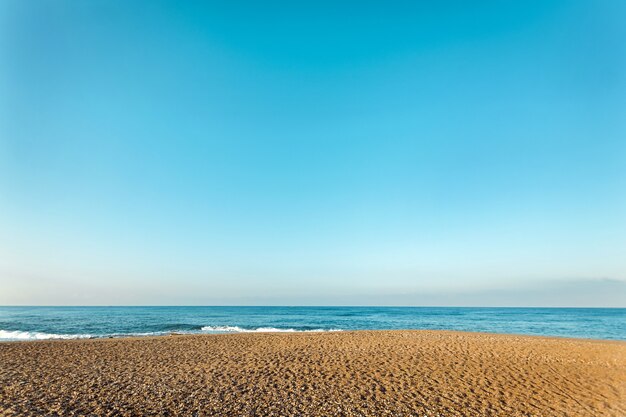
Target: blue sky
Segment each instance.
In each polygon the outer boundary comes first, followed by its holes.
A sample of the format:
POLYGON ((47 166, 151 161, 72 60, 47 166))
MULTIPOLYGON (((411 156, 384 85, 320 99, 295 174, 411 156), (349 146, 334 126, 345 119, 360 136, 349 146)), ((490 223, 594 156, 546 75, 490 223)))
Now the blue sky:
POLYGON ((621 1, 338 2, 8 1, 0 7, 0 304, 288 304, 626 305, 626 25, 626 5, 621 1))

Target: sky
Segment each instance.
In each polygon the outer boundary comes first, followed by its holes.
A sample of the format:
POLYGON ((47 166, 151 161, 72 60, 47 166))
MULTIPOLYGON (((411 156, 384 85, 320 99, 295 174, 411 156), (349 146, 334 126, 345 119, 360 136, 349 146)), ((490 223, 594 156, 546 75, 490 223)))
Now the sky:
POLYGON ((0 2, 0 304, 45 305, 368 305, 626 306, 626 24, 625 1, 423 1, 399 2, 87 1, 7 0, 0 2))

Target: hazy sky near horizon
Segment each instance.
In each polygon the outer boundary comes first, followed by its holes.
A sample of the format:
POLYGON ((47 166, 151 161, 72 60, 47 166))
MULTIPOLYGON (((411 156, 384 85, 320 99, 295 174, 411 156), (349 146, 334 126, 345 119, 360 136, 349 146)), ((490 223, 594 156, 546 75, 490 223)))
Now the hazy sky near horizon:
POLYGON ((8 0, 0 2, 0 304, 325 304, 582 305, 626 307, 626 24, 626 1, 454 1, 370 2, 52 1, 8 0))

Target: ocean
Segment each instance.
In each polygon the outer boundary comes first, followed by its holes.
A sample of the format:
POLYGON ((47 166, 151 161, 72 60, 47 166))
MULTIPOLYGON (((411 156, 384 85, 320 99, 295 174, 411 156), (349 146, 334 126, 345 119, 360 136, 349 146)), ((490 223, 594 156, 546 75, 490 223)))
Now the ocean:
POLYGON ((483 308, 461 307, 222 307, 215 306, 195 307, 22 307, 0 307, 0 341, 15 341, 161 335, 176 333, 192 334, 252 332, 308 332, 399 329, 436 329, 600 339, 626 340, 626 308, 483 308))

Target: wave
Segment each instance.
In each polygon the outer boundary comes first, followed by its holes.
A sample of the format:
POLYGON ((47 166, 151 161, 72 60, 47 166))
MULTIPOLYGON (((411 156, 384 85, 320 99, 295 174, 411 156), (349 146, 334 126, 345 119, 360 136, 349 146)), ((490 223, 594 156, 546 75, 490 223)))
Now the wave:
POLYGON ((40 332, 19 331, 19 330, 12 331, 8 330, 0 330, 0 340, 13 340, 17 341, 28 340, 38 340, 61 339, 76 339, 91 338, 94 336, 87 334, 59 334, 40 332))
POLYGON ((248 328, 244 328, 237 326, 205 326, 200 329, 205 332, 212 332, 235 333, 257 332, 261 333, 270 332, 333 332, 342 331, 342 329, 325 329, 321 328, 313 329, 306 329, 300 330, 292 328, 284 328, 266 327, 248 328))
POLYGON ((175 334, 227 333, 268 333, 277 332, 284 333, 307 332, 333 332, 342 331, 342 329, 326 329, 320 328, 304 329, 266 327, 245 328, 237 326, 196 326, 196 330, 191 331, 186 329, 176 329, 157 331, 140 332, 97 334, 60 334, 31 331, 9 330, 0 330, 0 341, 20 341, 43 340, 49 340, 60 339, 62 340, 75 339, 139 337, 154 336, 161 336, 175 334))

